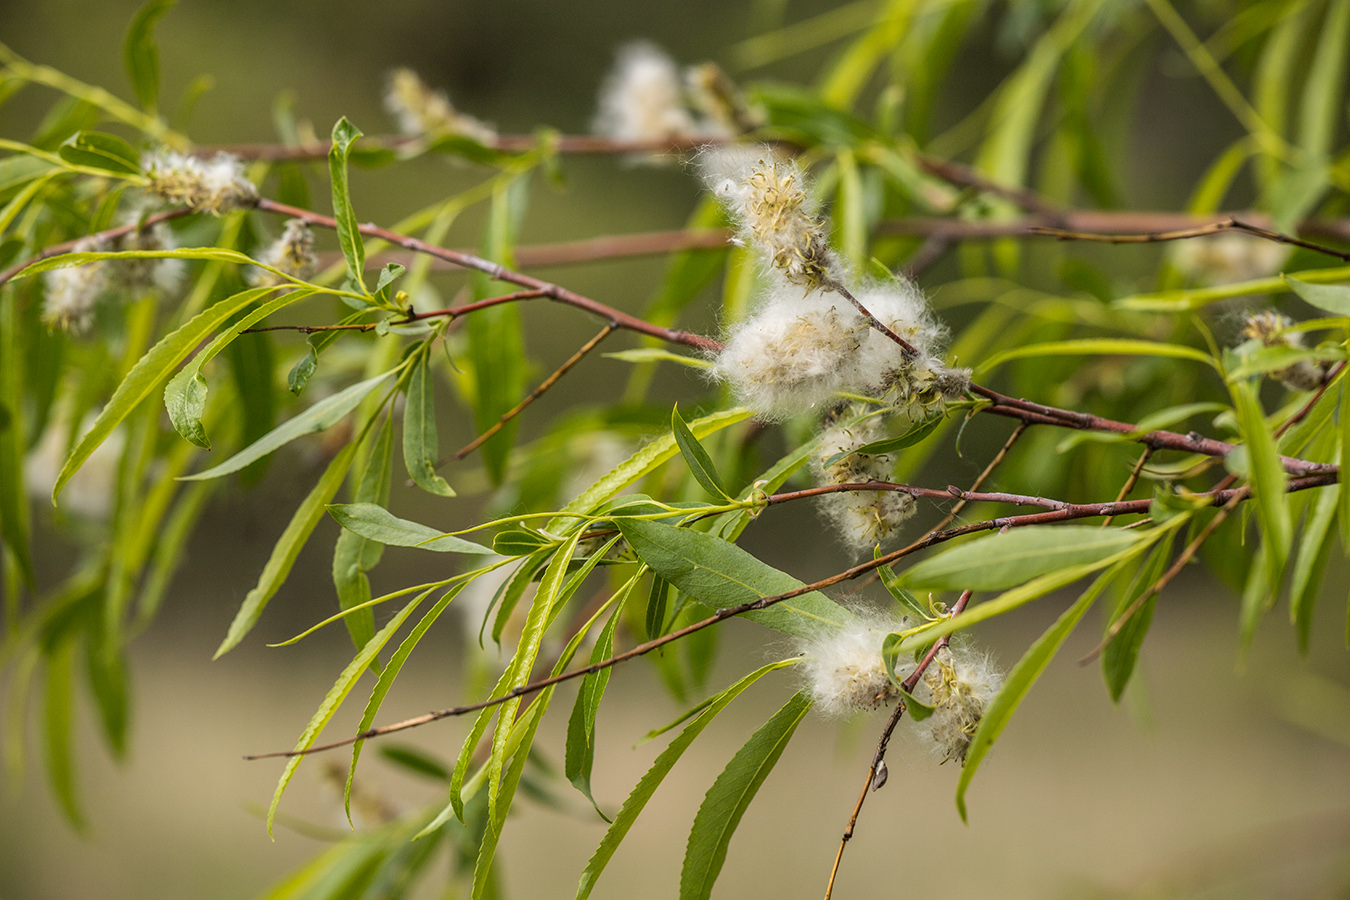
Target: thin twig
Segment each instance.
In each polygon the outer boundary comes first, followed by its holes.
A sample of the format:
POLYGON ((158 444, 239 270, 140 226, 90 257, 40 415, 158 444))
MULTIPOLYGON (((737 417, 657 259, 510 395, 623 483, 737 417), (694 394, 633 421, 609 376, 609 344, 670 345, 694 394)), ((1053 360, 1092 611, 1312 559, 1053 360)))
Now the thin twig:
POLYGON ((457 307, 419 313, 411 312, 402 317, 382 322, 355 323, 331 325, 287 325, 263 326, 247 329, 240 333, 254 333, 276 331, 293 331, 306 334, 330 331, 356 331, 364 333, 375 329, 382 324, 389 326, 400 326, 434 318, 454 318, 492 306, 547 296, 544 291, 536 289, 516 292, 484 299, 457 307))
POLYGON ((1350 261, 1350 254, 1312 242, 1261 227, 1232 217, 1223 220, 1179 230, 1128 234, 1092 232, 1033 225, 1027 229, 1032 234, 1053 237, 1061 241, 1081 241, 1120 244, 1165 242, 1202 237, 1228 231, 1239 231, 1268 240, 1308 249, 1345 261, 1350 261))
POLYGON ((452 456, 456 459, 462 459, 475 450, 497 433, 510 421, 541 396, 619 326, 612 321, 584 345, 517 405, 505 414, 495 423, 471 442, 452 456))
MULTIPOLYGON (((869 793, 880 788, 884 782, 878 783, 878 773, 884 765, 884 760, 891 738, 905 711, 905 703, 899 701, 882 733, 867 773, 867 777, 842 836, 840 845, 833 864, 823 900, 831 900, 833 889, 845 849, 854 834, 858 818, 869 793)), ((933 645, 914 671, 902 684, 904 691, 912 694, 920 679, 935 657, 949 643, 949 636, 944 636, 933 645)), ((949 613, 949 617, 954 617, 966 608, 973 591, 967 590, 961 594, 949 613)))
MULTIPOLYGON (((678 630, 638 645, 625 652, 587 666, 517 687, 500 696, 472 704, 435 711, 384 726, 379 726, 342 740, 299 750, 280 751, 247 756, 249 760, 312 754, 350 745, 358 741, 377 737, 495 706, 553 685, 601 671, 645 654, 730 618, 749 612, 765 609, 789 599, 851 580, 927 547, 980 531, 1014 528, 1109 515, 1141 514, 1148 511, 1151 499, 1117 503, 1070 504, 1061 509, 986 520, 931 534, 911 545, 864 562, 824 579, 792 590, 716 611, 713 615, 678 630)), ((1287 491, 1292 492, 1336 484, 1338 472, 1331 471, 1289 480, 1287 491)), ((1226 504, 1239 495, 1242 500, 1250 494, 1247 488, 1206 494, 1212 505, 1226 504)))
MULTIPOLYGON (((1145 447, 1129 476, 1117 496, 1117 502, 1125 500, 1134 488, 1145 466, 1155 451, 1153 447, 1145 447)), ((1109 527, 1114 517, 1109 516, 1102 522, 1102 528, 1109 527)))

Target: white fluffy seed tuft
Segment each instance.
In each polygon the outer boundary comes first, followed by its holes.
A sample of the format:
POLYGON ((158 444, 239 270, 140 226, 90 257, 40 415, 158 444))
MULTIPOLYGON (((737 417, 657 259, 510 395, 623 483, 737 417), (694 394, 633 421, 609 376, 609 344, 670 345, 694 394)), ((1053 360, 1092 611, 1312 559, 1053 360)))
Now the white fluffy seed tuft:
MULTIPOLYGON (((44 276, 45 290, 41 318, 49 328, 58 329, 77 335, 86 333, 92 324, 96 305, 110 285, 107 264, 103 260, 51 270, 44 276)), ((96 252, 108 249, 95 238, 84 238, 72 246, 72 252, 96 252)))
POLYGON ((988 705, 1002 685, 1003 677, 993 666, 988 654, 963 648, 948 647, 939 652, 922 678, 932 695, 935 712, 923 723, 945 762, 952 760, 963 766, 972 739, 988 705))
POLYGON ((383 99, 386 110, 395 118, 402 133, 411 137, 454 135, 465 137, 483 144, 489 144, 497 138, 493 127, 455 109, 446 92, 430 89, 415 71, 405 67, 393 69, 389 74, 383 99))
MULTIPOLYGON (((827 716, 839 716, 889 705, 899 694, 887 673, 882 655, 882 644, 886 636, 905 627, 905 621, 859 618, 834 632, 819 636, 803 645, 801 670, 817 709, 827 716)), ((915 668, 912 663, 902 663, 896 674, 903 678, 915 668)))
POLYGON ((618 140, 649 140, 696 135, 700 132, 697 123, 685 104, 683 84, 680 71, 675 62, 657 46, 648 42, 634 42, 619 48, 615 66, 602 85, 598 110, 593 127, 594 132, 618 140))
POLYGON ((149 179, 147 191, 170 203, 184 205, 193 210, 219 216, 237 210, 254 208, 259 200, 258 189, 244 176, 243 165, 238 158, 222 152, 209 161, 168 150, 159 150, 144 159, 143 168, 149 179))

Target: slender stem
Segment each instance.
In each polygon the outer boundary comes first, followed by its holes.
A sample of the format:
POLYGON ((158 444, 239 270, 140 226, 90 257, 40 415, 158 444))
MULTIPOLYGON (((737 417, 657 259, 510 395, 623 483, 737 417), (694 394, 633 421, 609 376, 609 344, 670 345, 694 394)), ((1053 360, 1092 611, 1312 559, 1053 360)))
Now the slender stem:
MULTIPOLYGON (((1133 467, 1129 476, 1117 496, 1117 502, 1125 500, 1136 484, 1145 466, 1155 451, 1152 447, 1146 447, 1133 467)), ((1109 527, 1114 518, 1109 516, 1102 522, 1102 528, 1109 527)))
MULTIPOLYGON (((884 760, 891 738, 905 711, 905 705, 903 701, 897 703, 880 737, 864 783, 842 836, 839 848, 836 854, 823 900, 831 900, 836 879, 845 849, 854 834, 858 818, 869 793, 880 789, 885 782, 884 778, 878 779, 878 773, 884 771, 884 760)), ((945 636, 936 642, 913 672, 901 685, 907 693, 912 693, 926 670, 942 649, 948 645, 949 637, 945 636)), ((949 613, 949 617, 954 617, 965 609, 972 595, 972 591, 966 590, 961 594, 949 613)))
POLYGON ((1260 227, 1233 217, 1223 220, 1173 231, 1159 231, 1134 234, 1088 232, 1032 225, 1027 229, 1030 234, 1054 237, 1061 241, 1072 240, 1118 244, 1166 242, 1207 236, 1227 231, 1243 232, 1272 241, 1315 251, 1346 261, 1350 261, 1350 254, 1326 246, 1260 227))
POLYGON ((615 323, 611 322, 584 345, 517 405, 501 417, 498 421, 463 448, 454 454, 454 459, 462 459, 475 450, 497 433, 510 421, 541 396, 587 355, 618 327, 615 323))
MULTIPOLYGON (((472 704, 430 712, 398 722, 373 728, 343 740, 299 750, 280 751, 247 756, 248 760, 303 755, 325 751, 491 707, 569 680, 595 673, 638 657, 730 618, 749 612, 765 609, 789 599, 851 580, 921 549, 965 535, 982 531, 1020 527, 1109 515, 1141 514, 1147 512, 1151 499, 1118 503, 1068 504, 1064 508, 1037 513, 996 518, 930 534, 920 541, 857 565, 824 579, 792 590, 716 611, 713 615, 678 630, 638 645, 625 652, 587 666, 523 685, 500 696, 472 704)), ((1338 472, 1332 471, 1289 480, 1287 491, 1294 492, 1336 483, 1338 472)), ((1213 506, 1247 499, 1250 493, 1246 487, 1234 491, 1212 492, 1206 495, 1213 506)))

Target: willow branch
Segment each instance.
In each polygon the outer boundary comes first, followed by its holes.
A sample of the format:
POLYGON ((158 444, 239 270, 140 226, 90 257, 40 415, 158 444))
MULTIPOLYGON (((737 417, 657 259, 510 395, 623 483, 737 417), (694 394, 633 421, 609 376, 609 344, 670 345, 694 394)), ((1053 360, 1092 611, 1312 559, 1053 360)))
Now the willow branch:
POLYGON ((1061 241, 1086 241, 1119 244, 1164 242, 1195 238, 1231 231, 1245 233, 1268 240, 1315 251, 1346 261, 1350 261, 1350 254, 1322 245, 1261 227, 1230 216, 1223 220, 1179 230, 1124 234, 1082 231, 1033 225, 1029 227, 1029 234, 1053 237, 1061 241))

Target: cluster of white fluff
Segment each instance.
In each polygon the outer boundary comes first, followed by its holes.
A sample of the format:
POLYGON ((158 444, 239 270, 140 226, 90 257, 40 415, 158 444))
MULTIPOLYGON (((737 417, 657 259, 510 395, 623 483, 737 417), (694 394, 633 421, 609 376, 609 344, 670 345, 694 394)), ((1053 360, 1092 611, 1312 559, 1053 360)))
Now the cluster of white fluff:
MULTIPOLYGON (((134 293, 154 289, 162 293, 170 293, 178 287, 185 270, 185 260, 168 258, 145 258, 141 259, 125 259, 109 261, 111 276, 116 285, 134 293)), ((114 241, 113 249, 119 251, 162 251, 176 249, 177 243, 172 232, 163 222, 152 226, 133 229, 114 241)))
MULTIPOLYGON (((933 316, 919 288, 905 279, 858 284, 827 242, 825 221, 817 213, 804 175, 793 161, 777 158, 769 148, 740 147, 706 153, 700 162, 704 180, 723 202, 737 226, 738 240, 758 252, 765 271, 764 286, 753 313, 730 329, 712 372, 729 385, 738 400, 763 420, 778 421, 808 412, 825 413, 847 400, 852 419, 874 406, 885 418, 909 425, 941 412, 948 401, 962 395, 969 387, 969 370, 949 368, 938 358, 946 332, 933 316), (912 351, 895 342, 877 324, 904 340, 912 351)), ((913 498, 901 492, 839 492, 822 498, 822 509, 848 545, 860 551, 890 537, 914 510, 913 498)), ((837 466, 816 466, 822 484, 840 484, 889 478, 892 459, 854 456, 837 466)), ((868 420, 867 437, 831 431, 822 436, 822 459, 885 436, 881 415, 868 420)))
POLYGON ((456 110, 445 92, 431 89, 412 69, 396 68, 389 75, 384 96, 385 109, 397 120, 401 132, 410 136, 427 136, 456 135, 468 138, 487 145, 496 139, 496 131, 492 126, 456 110))
MULTIPOLYGON (((896 534, 902 523, 916 512, 916 502, 910 494, 899 491, 868 491, 858 490, 824 494, 819 499, 821 513, 846 545, 858 552, 866 551, 896 534)), ((817 478, 820 484, 851 484, 890 480, 895 458, 889 454, 870 454, 850 452, 887 436, 881 415, 874 415, 859 422, 836 421, 822 432, 815 464, 817 478), (850 454, 835 462, 828 462, 841 452, 850 454)))
POLYGON ((241 160, 223 152, 207 160, 168 150, 160 150, 147 157, 142 165, 149 180, 147 191, 170 203, 184 205, 195 211, 219 215, 256 206, 259 198, 257 187, 245 177, 241 160))
MULTIPOLYGON (((1243 336, 1258 342, 1265 347, 1303 348, 1303 333, 1289 330, 1295 322, 1272 310, 1248 314, 1244 320, 1243 336)), ((1272 372, 1272 376, 1294 390, 1305 391, 1317 390, 1325 379, 1330 364, 1303 359, 1285 368, 1272 372)))
POLYGON ((1178 243, 1173 256, 1173 264, 1187 278, 1202 285, 1217 286, 1267 277, 1279 271, 1291 252, 1288 246, 1253 235, 1235 231, 1225 231, 1216 234, 1182 241, 1178 243))
MULTIPOLYGON (((318 265, 314 250, 314 237, 308 224, 303 219, 291 219, 286 222, 281 236, 271 243, 259 257, 259 261, 294 278, 307 279, 318 265)), ((258 287, 271 286, 282 286, 290 283, 287 279, 266 269, 252 268, 249 277, 250 283, 258 287)))
POLYGON ((972 739, 988 705, 1001 686, 1004 677, 993 666, 987 654, 966 649, 946 647, 940 651, 922 677, 931 694, 935 712, 922 723, 945 761, 953 760, 963 766, 972 739))
MULTIPOLYGON (((41 318, 48 327, 78 334, 86 333, 92 323, 97 302, 110 286, 107 264, 103 260, 51 270, 43 277, 46 287, 41 318)), ((72 252, 98 252, 106 249, 97 238, 84 238, 72 247, 72 252)))
POLYGON ((728 138, 750 127, 748 116, 738 98, 734 87, 717 66, 708 64, 688 69, 683 77, 677 64, 663 50, 648 42, 634 42, 619 48, 615 65, 601 87, 598 111, 593 124, 593 132, 618 140, 656 140, 670 138, 728 138))
MULTIPOLYGON (((888 675, 882 655, 882 643, 887 635, 906 627, 904 620, 888 621, 877 618, 858 618, 836 631, 821 635, 803 645, 800 669, 817 709, 826 715, 837 716, 865 710, 874 710, 891 703, 898 697, 898 690, 888 675)), ((902 678, 914 670, 914 665, 902 663, 895 674, 902 678)))

